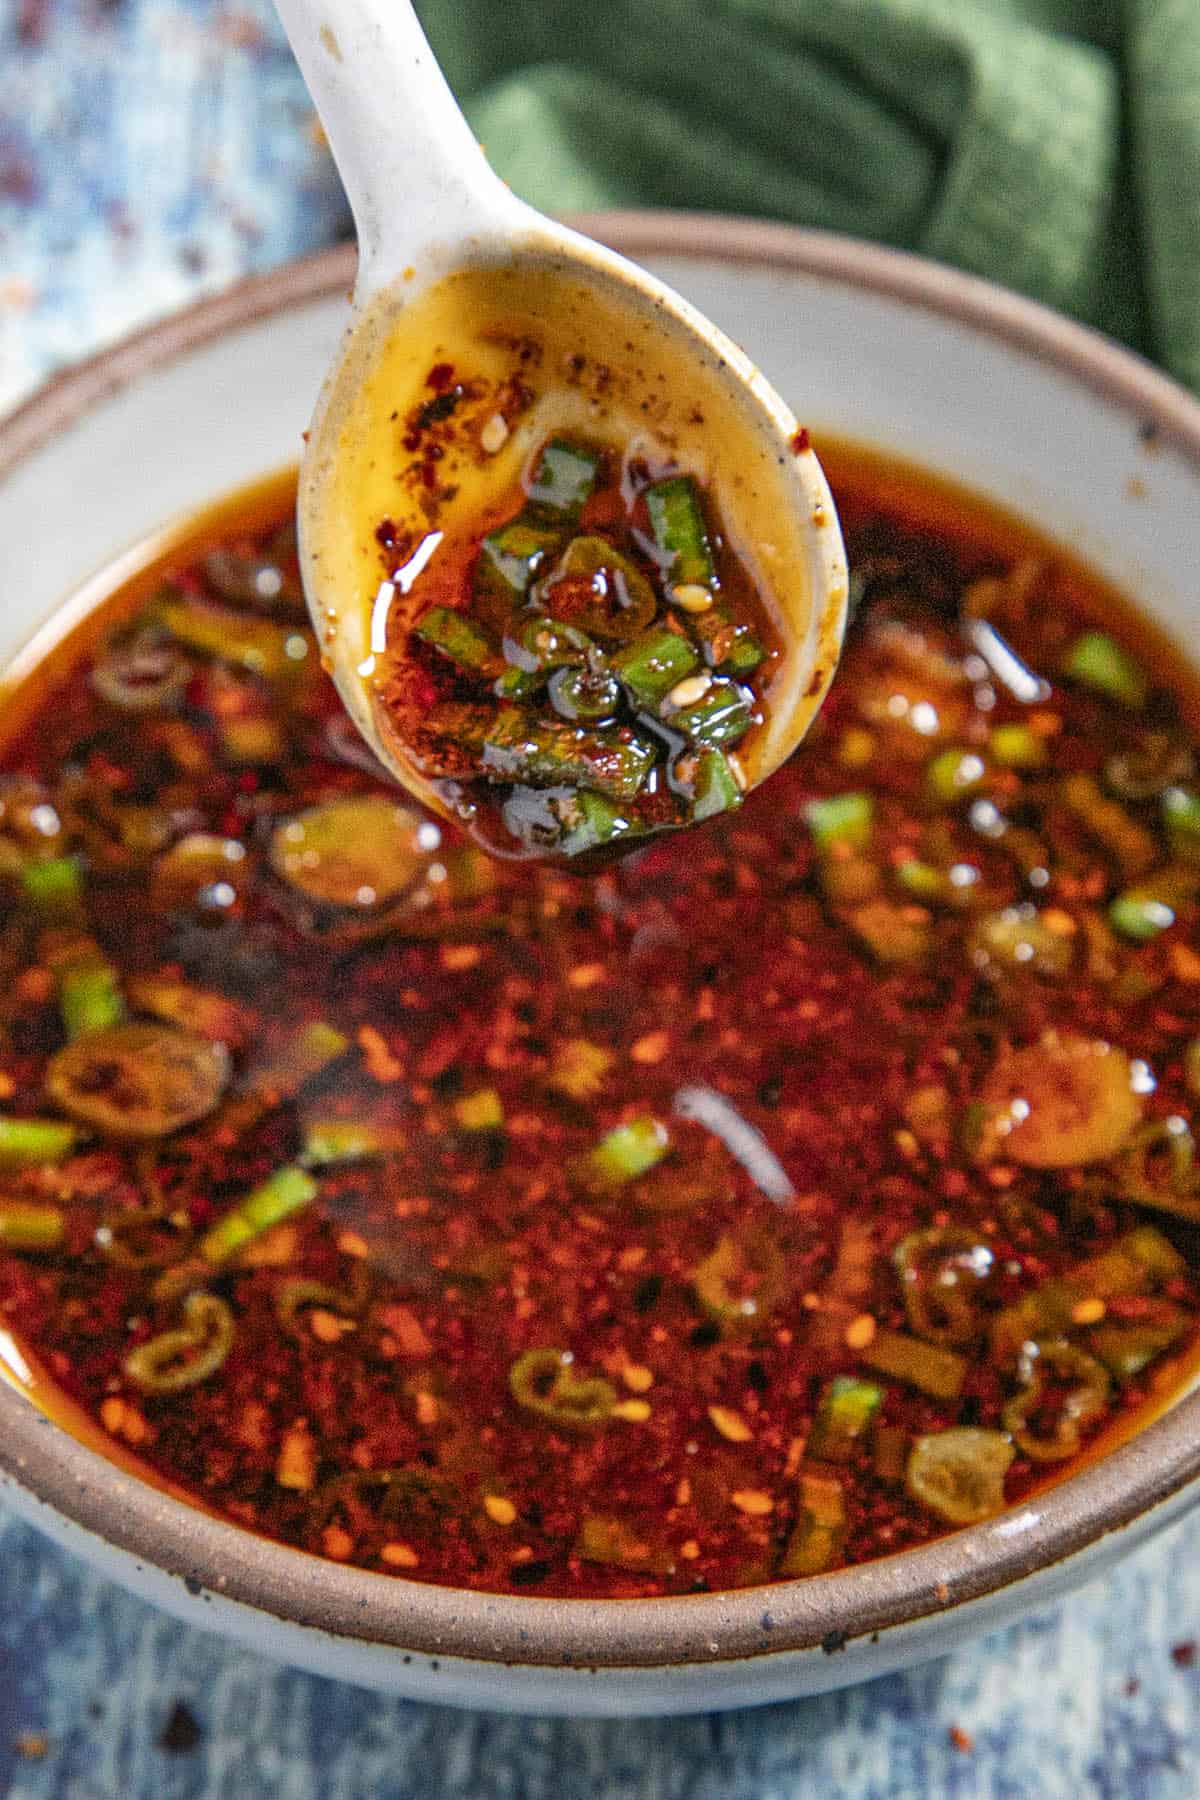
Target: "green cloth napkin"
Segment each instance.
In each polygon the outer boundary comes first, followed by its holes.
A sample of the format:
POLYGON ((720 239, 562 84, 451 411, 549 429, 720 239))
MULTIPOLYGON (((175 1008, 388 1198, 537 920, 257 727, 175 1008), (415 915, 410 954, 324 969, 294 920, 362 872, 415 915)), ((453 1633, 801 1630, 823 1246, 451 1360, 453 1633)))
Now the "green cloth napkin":
POLYGON ((918 251, 1012 286, 1132 343, 1200 391, 1200 0, 636 0, 417 0, 431 39, 494 164, 517 191, 548 211, 638 204, 757 214, 852 233, 918 251))

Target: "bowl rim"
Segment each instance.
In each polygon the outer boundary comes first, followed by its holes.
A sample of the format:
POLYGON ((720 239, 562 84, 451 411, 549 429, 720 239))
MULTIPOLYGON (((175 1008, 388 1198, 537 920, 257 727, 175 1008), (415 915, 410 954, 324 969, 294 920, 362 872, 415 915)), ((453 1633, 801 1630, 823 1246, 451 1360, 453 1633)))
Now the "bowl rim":
MULTIPOLYGON (((11 1386, 0 1380, 0 1473, 76 1528, 179 1580, 191 1595, 219 1595, 287 1624, 404 1652, 548 1668, 632 1670, 727 1662, 770 1654, 839 1650, 852 1641, 950 1612, 1072 1558, 1177 1496, 1200 1474, 1200 1390, 1182 1400, 1127 1442, 1021 1508, 919 1548, 818 1577, 708 1595, 602 1602, 492 1594, 437 1586, 346 1567, 255 1535, 164 1493, 83 1446, 11 1386)), ((1018 349, 1090 388, 1175 447, 1200 471, 1200 403, 1141 357, 1036 303, 941 264, 835 234, 716 214, 620 210, 579 216, 570 222, 628 255, 748 263, 845 283, 957 322, 1018 349)), ((48 381, 0 422, 0 480, 82 416, 143 376, 237 329, 350 291, 356 266, 353 245, 342 245, 251 278, 131 335, 48 381)))

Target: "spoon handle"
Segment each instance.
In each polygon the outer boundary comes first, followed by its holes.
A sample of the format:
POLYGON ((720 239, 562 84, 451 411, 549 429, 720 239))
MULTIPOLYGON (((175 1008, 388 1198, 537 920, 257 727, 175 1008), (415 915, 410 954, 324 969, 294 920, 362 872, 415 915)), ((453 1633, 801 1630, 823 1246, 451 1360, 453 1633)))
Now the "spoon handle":
POLYGON ((491 170, 440 69, 409 0, 276 0, 277 8, 325 130, 354 215, 360 251, 357 297, 361 300, 411 267, 420 268, 443 245, 449 254, 468 237, 513 230, 526 210, 491 170))

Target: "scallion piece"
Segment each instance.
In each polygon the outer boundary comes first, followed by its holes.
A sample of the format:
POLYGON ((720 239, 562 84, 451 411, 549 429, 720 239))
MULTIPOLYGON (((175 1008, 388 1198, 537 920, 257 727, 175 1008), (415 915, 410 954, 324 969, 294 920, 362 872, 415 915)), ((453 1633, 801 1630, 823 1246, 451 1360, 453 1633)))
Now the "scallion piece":
POLYGON ((403 1133, 355 1121, 324 1120, 310 1122, 305 1131, 300 1161, 306 1168, 317 1168, 345 1162, 365 1160, 402 1147, 405 1140, 403 1133))
POLYGON ((61 1162, 73 1152, 80 1134, 74 1125, 54 1120, 15 1118, 0 1118, 0 1170, 52 1165, 61 1162))
POLYGON ((1113 928, 1122 935, 1138 943, 1147 943, 1174 924, 1175 914, 1170 906, 1155 898, 1130 892, 1116 897, 1108 906, 1108 919, 1113 928))
POLYGON ((484 536, 473 579, 474 597, 492 617, 492 622, 499 624, 525 600, 531 584, 561 540, 557 530, 521 516, 484 536))
POLYGON ((651 531, 667 565, 668 578, 673 585, 713 587, 714 581, 714 564, 699 494, 695 483, 689 476, 676 476, 647 487, 645 496, 651 531))
POLYGON ((574 668, 560 668, 554 672, 549 681, 549 699, 555 711, 570 723, 601 724, 612 720, 620 705, 620 688, 615 678, 603 662, 598 660, 592 664, 574 668))
POLYGON ((883 1402, 883 1390, 875 1383, 850 1376, 838 1376, 829 1383, 822 1394, 807 1445, 807 1454, 816 1460, 843 1463, 851 1461, 857 1446, 864 1438, 883 1402))
POLYGON ((588 789, 578 789, 567 803, 567 826, 559 847, 564 856, 573 857, 625 837, 639 834, 642 827, 613 801, 588 789))
POLYGON ((737 743, 753 723, 750 703, 744 691, 731 681, 715 680, 700 700, 691 705, 667 712, 663 716, 663 723, 671 731, 679 733, 693 743, 716 747, 737 743))
POLYGON ((126 1011, 117 970, 105 961, 86 958, 68 964, 59 972, 58 987, 59 1008, 67 1038, 74 1039, 88 1032, 119 1024, 126 1018, 126 1011))
POLYGON ((77 858, 68 856, 50 858, 25 864, 21 874, 22 888, 25 898, 42 918, 58 920, 77 914, 83 906, 84 890, 81 872, 77 858))
POLYGON ((318 1184, 309 1171, 297 1165, 288 1165, 278 1170, 239 1202, 214 1225, 201 1241, 200 1252, 209 1264, 222 1265, 246 1245, 309 1204, 317 1194, 318 1184))
POLYGON ((485 679, 494 679, 502 668, 495 644, 487 631, 465 614, 449 607, 435 606, 424 614, 415 628, 415 635, 436 650, 463 672, 485 679))
POLYGON ((157 618, 174 639, 191 649, 238 666, 272 681, 294 675, 312 650, 310 637, 293 626, 281 625, 259 616, 190 598, 176 600, 164 599, 157 608, 157 618))
POLYGON ((59 1248, 65 1236, 65 1220, 61 1209, 55 1205, 4 1199, 0 1204, 0 1243, 5 1249, 20 1253, 48 1252, 59 1248))
POLYGON ((996 726, 988 737, 988 755, 993 762, 1001 766, 1023 770, 1032 770, 1044 766, 1049 758, 1045 741, 1026 725, 1020 722, 996 726))
POLYGON ((800 1503, 796 1522, 782 1558, 779 1573, 788 1578, 797 1578, 824 1573, 835 1565, 840 1556, 847 1529, 845 1498, 841 1483, 836 1477, 804 1472, 800 1481, 800 1503))
POLYGON ((345 1054, 350 1047, 348 1037, 321 1019, 301 1026, 279 1049, 271 1061, 253 1073, 253 1087, 257 1093, 270 1092, 287 1099, 345 1054))
POLYGON ((873 796, 866 792, 845 792, 809 802, 805 809, 805 817, 817 851, 825 855, 836 845, 858 850, 865 850, 870 844, 874 812, 873 796))
POLYGON ((596 482, 600 459, 596 452, 566 439, 556 438, 545 444, 527 484, 529 507, 534 512, 565 524, 576 521, 596 482))
POLYGON ((454 1102, 453 1110, 456 1122, 461 1129, 471 1132, 501 1130, 504 1124, 504 1107, 500 1096, 495 1089, 488 1087, 462 1096, 454 1102))
POLYGON ((947 749, 931 760, 925 771, 927 792, 940 804, 950 805, 975 796, 986 780, 987 764, 977 753, 964 749, 947 749))
POLYGON ((742 793, 728 760, 719 749, 711 748, 701 752, 692 786, 691 812, 692 820, 695 824, 735 809, 742 804, 742 793))
POLYGON ((1143 669, 1112 636, 1096 631, 1089 631, 1081 635, 1070 648, 1062 665, 1062 675, 1087 685, 1123 705, 1135 709, 1143 708, 1149 691, 1148 679, 1143 669))
POLYGON ((650 1115, 641 1115, 613 1129, 579 1160, 577 1167, 586 1184, 606 1189, 619 1188, 646 1173, 666 1156, 670 1147, 670 1137, 666 1126, 650 1115))
POLYGON ((1163 821, 1174 855, 1189 862, 1200 862, 1200 793, 1181 787, 1170 787, 1162 795, 1162 811, 1163 821))
POLYGON ((453 728, 445 733, 459 743, 468 743, 476 723, 481 731, 479 755, 484 771, 495 779, 537 786, 585 786, 616 799, 633 799, 641 789, 655 761, 654 748, 624 729, 600 728, 583 729, 542 719, 514 707, 503 707, 475 722, 470 715, 477 710, 445 707, 429 714, 430 729, 439 732, 442 718, 459 725, 468 737, 457 737, 453 728))
POLYGON ((654 713, 673 687, 700 667, 700 656, 691 640, 664 626, 657 626, 618 651, 612 658, 611 666, 636 708, 654 713))
POLYGON ((966 1358, 945 1346, 930 1344, 896 1331, 880 1329, 867 1348, 860 1353, 862 1361, 873 1370, 890 1378, 903 1381, 936 1398, 947 1400, 956 1398, 960 1392, 969 1366, 966 1358))

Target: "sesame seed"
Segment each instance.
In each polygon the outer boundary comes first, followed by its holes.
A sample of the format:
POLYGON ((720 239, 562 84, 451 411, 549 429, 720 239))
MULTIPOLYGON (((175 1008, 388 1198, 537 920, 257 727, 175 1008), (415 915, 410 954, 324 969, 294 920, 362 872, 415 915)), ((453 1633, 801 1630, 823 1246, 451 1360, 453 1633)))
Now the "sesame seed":
POLYGON ((419 1558, 409 1545, 397 1542, 390 1542, 383 1545, 379 1553, 380 1560, 394 1567, 414 1568, 419 1565, 419 1558))
POLYGON ((630 1052, 631 1059, 636 1062, 649 1065, 655 1064, 663 1060, 670 1048, 670 1034, 665 1030, 655 1030, 638 1039, 632 1046, 630 1052))
POLYGON ((712 677, 709 672, 703 671, 679 681, 668 693, 667 700, 671 708, 685 708, 696 704, 707 694, 712 684, 712 677))
POLYGON ((501 414, 495 413, 485 422, 480 435, 480 446, 487 455, 495 455, 503 446, 509 437, 509 427, 501 414))
POLYGON ((647 1367, 630 1363, 624 1365, 621 1371, 621 1378, 625 1385, 636 1393, 645 1393, 653 1384, 654 1379, 653 1372, 647 1367))
POLYGON ((774 1505, 773 1497, 761 1490, 738 1490, 730 1494, 731 1502, 737 1509, 750 1516, 765 1517, 773 1511, 774 1505))
POLYGON ((866 1349, 874 1340, 877 1330, 877 1322, 871 1314, 863 1313, 853 1318, 847 1326, 844 1335, 844 1341, 847 1347, 855 1351, 866 1349))
POLYGON ((511 1501, 504 1496, 493 1494, 487 1494, 483 1502, 485 1513, 495 1523, 502 1526, 508 1526, 515 1522, 517 1515, 517 1510, 511 1501))
POLYGON ((708 1417, 719 1434, 731 1442, 740 1443, 750 1441, 753 1435, 752 1431, 739 1412, 717 1404, 707 1408, 708 1417))
POLYGON ((322 1536, 322 1546, 325 1555, 334 1560, 345 1560, 352 1554, 354 1547, 354 1540, 344 1528, 336 1524, 332 1524, 324 1529, 322 1536))
POLYGON ((646 1422, 651 1416, 651 1407, 644 1399, 630 1399, 616 1404, 612 1409, 612 1415, 627 1422, 639 1423, 646 1422))
POLYGON ((713 596, 709 590, 702 585, 689 583, 680 585, 671 589, 671 600, 686 612, 697 614, 709 610, 713 604, 713 596))
POLYGON ((1072 1321, 1079 1325, 1088 1325, 1098 1323, 1106 1314, 1106 1303, 1098 1297, 1090 1297, 1081 1300, 1073 1306, 1071 1314, 1072 1321))
POLYGON ((700 1544, 694 1539, 690 1539, 680 1546, 679 1555, 685 1560, 697 1560, 701 1553, 700 1544))

